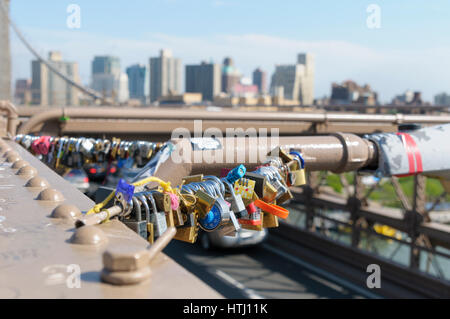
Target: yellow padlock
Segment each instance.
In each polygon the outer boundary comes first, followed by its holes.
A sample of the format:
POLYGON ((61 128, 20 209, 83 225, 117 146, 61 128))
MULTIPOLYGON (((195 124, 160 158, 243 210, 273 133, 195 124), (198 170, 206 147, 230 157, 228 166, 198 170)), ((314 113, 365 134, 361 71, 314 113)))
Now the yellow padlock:
POLYGON ((298 164, 298 169, 290 172, 292 174, 293 180, 293 186, 301 186, 306 184, 305 163, 302 156, 299 152, 295 151, 290 152, 290 154, 295 158, 293 158, 298 164))
POLYGON ((301 186, 306 184, 306 178, 305 169, 300 169, 298 170, 293 171, 289 172, 293 175, 293 186, 301 186))

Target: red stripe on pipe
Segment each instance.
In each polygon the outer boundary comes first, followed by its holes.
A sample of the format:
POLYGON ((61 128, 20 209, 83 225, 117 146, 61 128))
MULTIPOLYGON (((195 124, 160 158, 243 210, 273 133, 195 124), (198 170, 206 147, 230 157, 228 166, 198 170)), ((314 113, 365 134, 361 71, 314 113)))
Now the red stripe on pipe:
POLYGON ((405 133, 405 137, 407 142, 410 146, 415 158, 416 168, 416 173, 418 174, 423 172, 423 167, 422 160, 419 148, 418 148, 416 143, 411 135, 405 133))
POLYGON ((420 151, 416 144, 414 140, 409 134, 405 133, 397 133, 402 139, 403 144, 407 153, 408 160, 409 166, 409 174, 398 175, 396 176, 401 177, 408 176, 418 174, 423 172, 423 165, 421 156, 420 151))
POLYGON ((401 137, 403 145, 406 151, 409 165, 409 171, 408 175, 404 175, 402 176, 407 176, 415 173, 414 156, 411 151, 410 146, 407 141, 405 135, 407 133, 397 133, 397 135, 401 137))

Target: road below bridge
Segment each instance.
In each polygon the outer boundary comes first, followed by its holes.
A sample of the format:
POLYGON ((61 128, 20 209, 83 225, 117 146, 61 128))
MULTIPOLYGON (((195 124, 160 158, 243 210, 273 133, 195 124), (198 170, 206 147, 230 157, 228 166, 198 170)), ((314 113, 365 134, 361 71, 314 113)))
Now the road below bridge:
POLYGON ((199 244, 192 245, 177 241, 172 241, 164 251, 169 256, 225 297, 234 299, 247 298, 257 299, 261 298, 274 299, 284 298, 289 299, 354 298, 377 298, 377 295, 343 280, 305 262, 298 258, 279 251, 272 246, 269 241, 257 247, 227 250, 219 249, 211 251, 204 251, 199 244))

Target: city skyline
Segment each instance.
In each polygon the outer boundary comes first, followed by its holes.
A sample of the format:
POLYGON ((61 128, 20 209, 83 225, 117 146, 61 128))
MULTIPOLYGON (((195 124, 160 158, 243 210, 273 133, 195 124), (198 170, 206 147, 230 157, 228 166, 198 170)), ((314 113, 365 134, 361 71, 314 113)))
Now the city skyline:
MULTIPOLYGON (((122 59, 122 73, 126 67, 137 63, 146 64, 149 56, 155 56, 161 48, 169 48, 183 61, 183 65, 194 64, 201 60, 218 63, 226 56, 231 56, 244 75, 249 78, 254 69, 261 67, 271 77, 277 64, 290 64, 293 56, 299 52, 310 52, 316 56, 315 98, 329 96, 331 83, 351 79, 359 83, 368 83, 379 93, 381 102, 388 102, 395 96, 409 89, 422 92, 425 100, 432 101, 435 94, 450 91, 450 83, 443 78, 442 69, 450 69, 450 62, 445 57, 450 51, 450 42, 442 31, 449 23, 443 16, 443 8, 450 7, 448 3, 418 4, 409 6, 378 1, 381 11, 382 29, 370 29, 365 25, 368 14, 366 9, 370 2, 346 5, 347 10, 333 17, 332 13, 337 5, 329 2, 321 7, 300 1, 283 3, 274 11, 274 4, 249 2, 244 4, 231 1, 218 2, 196 1, 191 7, 193 13, 183 17, 180 13, 187 5, 175 0, 146 3, 137 2, 143 8, 158 8, 161 12, 174 11, 174 18, 161 19, 157 14, 147 20, 143 19, 141 10, 124 10, 120 2, 109 4, 108 10, 97 10, 104 2, 98 1, 93 4, 83 1, 77 1, 82 10, 82 25, 80 30, 69 30, 65 24, 67 1, 58 3, 40 2, 39 5, 18 0, 13 0, 11 6, 11 16, 41 53, 57 49, 68 59, 79 63, 82 82, 86 84, 91 82, 90 65, 92 56, 112 52, 122 59), (276 23, 261 24, 272 14, 279 13, 292 18, 292 11, 300 12, 298 19, 276 19, 276 23), (228 23, 212 23, 209 29, 203 25, 214 19, 223 20, 224 11, 230 13, 228 23), (124 11, 119 24, 112 22, 120 8, 124 11), (186 24, 186 18, 192 19, 203 14, 205 19, 186 24), (313 22, 320 17, 322 25, 313 22), (139 29, 134 29, 137 23, 143 26, 139 29), (244 12, 249 13, 246 21, 244 12)), ((13 69, 13 79, 30 77, 29 65, 32 57, 13 34, 11 38, 13 69)))

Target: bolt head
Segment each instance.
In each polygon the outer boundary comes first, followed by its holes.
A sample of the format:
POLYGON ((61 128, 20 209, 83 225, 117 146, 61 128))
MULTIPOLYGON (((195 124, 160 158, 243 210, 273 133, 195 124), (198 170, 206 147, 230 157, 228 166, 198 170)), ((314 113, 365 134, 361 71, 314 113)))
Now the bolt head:
POLYGON ((119 245, 108 248, 103 255, 103 260, 104 268, 110 271, 135 271, 141 269, 145 267, 149 267, 150 259, 150 255, 147 249, 140 247, 135 247, 127 245, 119 245))

